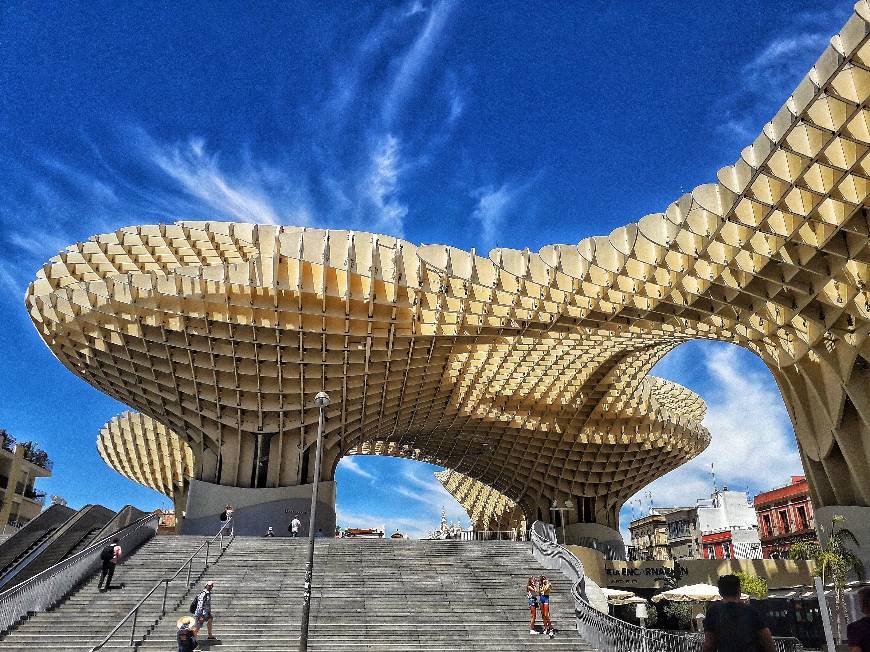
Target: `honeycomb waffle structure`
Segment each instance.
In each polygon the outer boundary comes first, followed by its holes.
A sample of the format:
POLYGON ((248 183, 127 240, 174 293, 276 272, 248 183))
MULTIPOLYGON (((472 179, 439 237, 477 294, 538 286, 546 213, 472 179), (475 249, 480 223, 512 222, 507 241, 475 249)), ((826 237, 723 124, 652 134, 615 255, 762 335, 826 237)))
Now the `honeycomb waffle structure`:
MULTIPOLYGON (((870 189, 870 6, 864 0, 795 91, 734 164, 719 171, 717 182, 697 187, 657 213, 601 236, 539 250, 494 249, 487 258, 443 245, 416 246, 392 237, 367 233, 217 222, 191 222, 126 228, 71 246, 45 265, 27 291, 26 304, 36 328, 58 359, 77 375, 171 431, 192 450, 196 478, 238 486, 286 486, 312 480, 311 445, 316 435, 315 392, 329 391, 324 478, 330 478, 340 457, 351 452, 388 452, 436 462, 502 493, 531 517, 547 517, 550 500, 576 499, 575 519, 614 526, 621 503, 653 479, 689 460, 708 445, 703 402, 687 389, 646 375, 660 358, 682 342, 699 338, 731 342, 757 353, 774 373, 792 420, 816 505, 870 505, 870 313, 867 197, 870 189)), ((122 473, 144 449, 112 437, 103 457, 122 473)))

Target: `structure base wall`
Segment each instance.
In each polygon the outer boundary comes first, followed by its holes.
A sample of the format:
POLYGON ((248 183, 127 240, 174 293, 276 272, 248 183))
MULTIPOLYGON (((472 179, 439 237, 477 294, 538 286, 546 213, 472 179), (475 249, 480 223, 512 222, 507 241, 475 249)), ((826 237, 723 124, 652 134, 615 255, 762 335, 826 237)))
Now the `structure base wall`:
MULTIPOLYGON (((300 536, 308 536, 309 514, 312 488, 312 484, 273 488, 243 488, 220 485, 191 479, 184 519, 179 528, 180 534, 211 535, 218 533, 220 525, 220 515, 228 504, 234 507, 234 529, 236 534, 262 536, 271 525, 276 536, 289 536, 287 527, 295 514, 301 522, 300 536)), ((333 536, 336 522, 335 509, 335 482, 319 482, 315 529, 322 529, 324 536, 333 536)))
MULTIPOLYGON (((607 559, 625 559, 625 546, 621 533, 613 528, 597 523, 572 523, 564 526, 566 544, 581 546, 599 551, 607 559)), ((556 528, 557 534, 561 537, 561 528, 556 528)))
POLYGON ((817 529, 824 528, 824 533, 819 530, 819 539, 824 543, 827 539, 827 534, 830 530, 832 516, 839 515, 845 517, 846 521, 837 525, 852 531, 860 545, 855 551, 858 557, 863 561, 865 568, 870 569, 870 507, 864 506, 827 506, 815 509, 814 516, 817 529))

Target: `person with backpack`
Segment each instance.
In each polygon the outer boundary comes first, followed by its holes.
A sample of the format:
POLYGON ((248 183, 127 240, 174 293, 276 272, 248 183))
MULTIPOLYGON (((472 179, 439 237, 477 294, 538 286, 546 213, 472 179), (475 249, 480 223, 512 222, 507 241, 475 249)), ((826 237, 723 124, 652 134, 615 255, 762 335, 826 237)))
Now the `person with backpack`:
POLYGON ((301 527, 301 522, 296 514, 294 516, 289 525, 288 530, 292 538, 297 538, 299 535, 299 531, 301 527))
POLYGON ((191 613, 193 613, 195 621, 194 625, 191 629, 195 637, 198 636, 203 623, 207 623, 207 627, 208 635, 206 640, 216 640, 212 633, 213 617, 211 608, 212 590, 214 586, 214 582, 210 581, 206 583, 205 588, 197 596, 190 607, 191 613))
POLYGON ((122 549, 117 538, 114 538, 111 544, 104 546, 100 556, 102 564, 100 579, 98 585, 98 590, 105 591, 111 589, 111 584, 116 566, 122 555, 122 549), (105 587, 102 585, 105 580, 105 587))

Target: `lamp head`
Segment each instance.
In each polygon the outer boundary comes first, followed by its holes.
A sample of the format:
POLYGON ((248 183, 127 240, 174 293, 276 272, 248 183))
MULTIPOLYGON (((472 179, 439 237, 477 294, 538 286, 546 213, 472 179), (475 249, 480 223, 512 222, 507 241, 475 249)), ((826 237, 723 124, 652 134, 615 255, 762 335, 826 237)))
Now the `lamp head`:
POLYGON ((551 509, 555 510, 559 508, 558 502, 555 500, 553 500, 551 509))
POLYGON ((325 391, 321 391, 316 394, 314 400, 314 404, 319 408, 324 408, 328 407, 330 403, 330 399, 328 395, 325 391))

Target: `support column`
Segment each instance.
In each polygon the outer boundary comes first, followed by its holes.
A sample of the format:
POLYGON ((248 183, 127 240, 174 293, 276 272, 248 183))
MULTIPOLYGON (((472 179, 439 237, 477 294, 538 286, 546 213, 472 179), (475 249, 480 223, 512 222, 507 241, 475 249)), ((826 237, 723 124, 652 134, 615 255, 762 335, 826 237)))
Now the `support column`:
POLYGON ((847 520, 843 525, 855 533, 861 545, 857 551, 866 564, 870 564, 870 361, 870 343, 866 332, 835 341, 830 351, 824 350, 815 361, 805 358, 792 367, 772 370, 781 390, 794 427, 814 507, 817 526, 830 526, 831 515, 843 515, 847 520), (855 342, 863 342, 861 349, 855 342))

